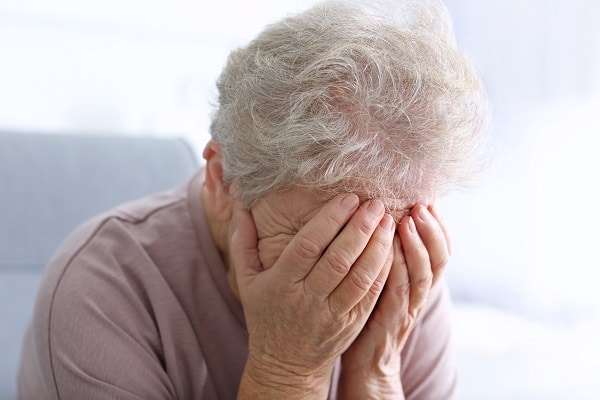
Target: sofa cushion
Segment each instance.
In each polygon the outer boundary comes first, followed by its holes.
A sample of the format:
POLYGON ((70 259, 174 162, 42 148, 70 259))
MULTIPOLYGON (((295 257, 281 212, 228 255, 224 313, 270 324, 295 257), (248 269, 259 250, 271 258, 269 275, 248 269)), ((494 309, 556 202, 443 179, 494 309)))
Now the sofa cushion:
POLYGON ((44 267, 64 238, 78 225, 88 218, 117 205, 182 183, 198 169, 198 159, 185 139, 132 136, 21 133, 17 132, 0 132, 0 355, 0 399, 9 398, 13 395, 23 335, 33 310, 36 293, 44 267))

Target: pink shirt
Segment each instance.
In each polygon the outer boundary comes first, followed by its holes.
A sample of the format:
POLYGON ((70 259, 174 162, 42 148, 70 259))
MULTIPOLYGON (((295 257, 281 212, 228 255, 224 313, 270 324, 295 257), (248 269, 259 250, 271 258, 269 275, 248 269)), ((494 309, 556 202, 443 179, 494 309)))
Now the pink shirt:
MULTIPOLYGON (((226 278, 226 269, 210 234, 200 199, 204 171, 200 171, 186 185, 123 206, 88 221, 67 238, 48 266, 38 296, 33 321, 26 334, 19 377, 18 400, 55 399, 145 399, 235 399, 247 355, 247 335, 242 307, 231 291, 226 278)), ((402 380, 407 399, 440 400, 454 398, 456 390, 456 369, 450 339, 450 302, 445 286, 438 285, 422 320, 411 335, 403 351, 402 380)), ((330 399, 335 399, 335 389, 339 373, 337 367, 332 380, 330 399)))

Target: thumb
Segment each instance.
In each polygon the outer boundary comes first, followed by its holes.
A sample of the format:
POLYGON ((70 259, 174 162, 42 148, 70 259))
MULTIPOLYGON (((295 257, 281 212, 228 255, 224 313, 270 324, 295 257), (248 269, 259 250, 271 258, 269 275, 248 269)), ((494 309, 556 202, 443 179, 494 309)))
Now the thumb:
POLYGON ((236 207, 234 213, 232 220, 233 221, 232 234, 230 238, 230 253, 231 267, 235 269, 237 279, 239 287, 246 287, 247 281, 263 270, 258 254, 257 243, 258 242, 256 229, 252 215, 246 208, 236 207))

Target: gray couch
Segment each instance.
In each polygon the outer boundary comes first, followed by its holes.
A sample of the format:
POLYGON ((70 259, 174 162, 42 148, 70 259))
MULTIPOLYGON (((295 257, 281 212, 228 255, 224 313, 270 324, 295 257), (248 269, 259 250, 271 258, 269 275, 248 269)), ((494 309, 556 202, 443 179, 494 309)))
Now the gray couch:
POLYGON ((32 133, 0 132, 0 400, 9 399, 14 395, 16 378, 23 334, 31 316, 38 286, 44 267, 67 234, 87 218, 121 203, 155 192, 167 189, 183 182, 195 172, 199 165, 196 154, 185 140, 176 138, 134 137, 129 136, 40 134, 32 133))

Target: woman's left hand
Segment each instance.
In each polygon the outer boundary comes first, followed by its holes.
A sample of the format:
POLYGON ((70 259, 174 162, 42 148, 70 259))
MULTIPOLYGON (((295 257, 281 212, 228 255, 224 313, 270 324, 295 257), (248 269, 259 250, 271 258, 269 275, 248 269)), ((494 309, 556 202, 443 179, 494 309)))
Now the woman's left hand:
POLYGON ((442 220, 434 208, 418 204, 412 208, 410 215, 404 216, 398 225, 393 247, 394 259, 389 276, 378 303, 362 332, 342 356, 342 373, 338 389, 338 399, 405 399, 400 377, 401 363, 401 352, 409 335, 424 312, 431 289, 441 275, 450 255, 450 242, 448 232, 442 220))

